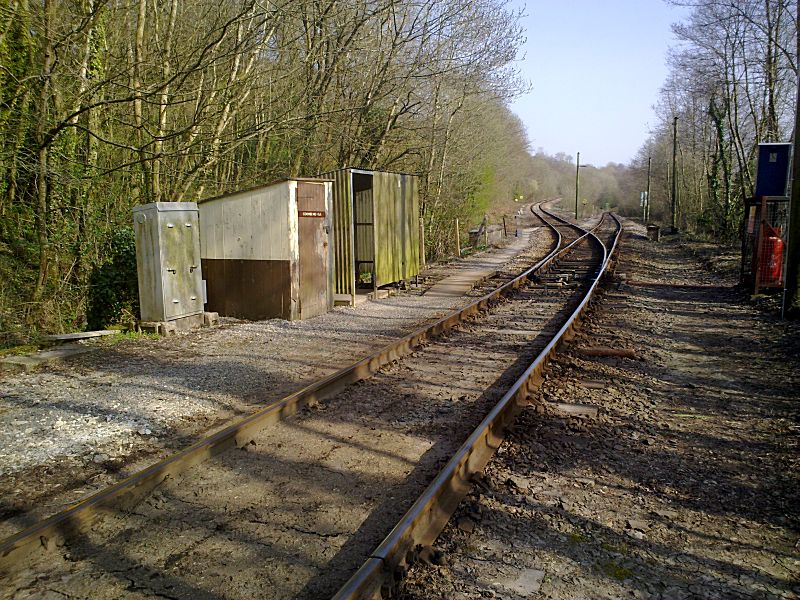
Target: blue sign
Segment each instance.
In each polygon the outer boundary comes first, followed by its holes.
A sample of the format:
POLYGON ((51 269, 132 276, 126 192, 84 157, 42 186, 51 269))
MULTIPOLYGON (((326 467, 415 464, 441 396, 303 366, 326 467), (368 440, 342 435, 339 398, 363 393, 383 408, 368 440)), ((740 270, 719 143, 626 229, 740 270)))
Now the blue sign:
POLYGON ((788 185, 791 160, 791 151, 792 145, 788 143, 765 143, 759 145, 755 197, 759 198, 763 196, 786 196, 788 192, 788 185))

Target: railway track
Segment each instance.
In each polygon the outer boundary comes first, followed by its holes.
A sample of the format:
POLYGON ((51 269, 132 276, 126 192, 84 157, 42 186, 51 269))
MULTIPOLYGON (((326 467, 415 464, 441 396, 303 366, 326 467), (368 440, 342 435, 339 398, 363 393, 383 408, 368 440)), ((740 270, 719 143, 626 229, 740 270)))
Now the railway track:
MULTIPOLYGON (((559 342, 589 301, 580 293, 594 288, 607 252, 595 235, 579 235, 574 227, 561 220, 553 226, 560 240, 549 257, 468 307, 331 376, 103 492, 0 543, 0 565, 10 573, 0 588, 2 594, 20 595, 38 588, 79 597, 159 596, 175 598, 228 597, 321 598, 372 595, 389 586, 417 546, 433 538, 466 489, 470 474, 484 465, 501 432, 559 342)), ((608 240, 619 225, 611 216, 601 223, 598 234, 608 240)), ((557 217, 542 209, 539 218, 552 223, 557 217)))

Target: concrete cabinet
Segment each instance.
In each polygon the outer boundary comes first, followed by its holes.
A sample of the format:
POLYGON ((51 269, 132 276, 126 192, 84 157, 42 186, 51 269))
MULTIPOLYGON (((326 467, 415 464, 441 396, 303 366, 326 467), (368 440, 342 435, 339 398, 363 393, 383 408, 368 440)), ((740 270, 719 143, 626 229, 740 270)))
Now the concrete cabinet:
POLYGON ((141 317, 142 321, 151 322, 173 321, 203 313, 204 304, 200 249, 198 209, 196 203, 171 202, 167 203, 153 203, 133 208, 137 255, 137 264, 141 317))

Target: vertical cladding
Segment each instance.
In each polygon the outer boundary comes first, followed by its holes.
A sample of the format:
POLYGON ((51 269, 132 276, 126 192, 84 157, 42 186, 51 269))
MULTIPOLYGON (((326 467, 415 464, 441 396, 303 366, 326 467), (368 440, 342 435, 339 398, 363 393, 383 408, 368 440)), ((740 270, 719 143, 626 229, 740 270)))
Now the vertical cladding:
POLYGON ((374 172, 375 211, 376 259, 376 269, 378 276, 378 286, 411 278, 419 273, 419 243, 418 218, 419 212, 416 176, 405 174, 374 172))
POLYGON ((394 281, 393 276, 394 271, 392 262, 394 250, 392 246, 393 238, 390 234, 392 223, 394 219, 394 197, 391 193, 391 184, 392 174, 376 172, 373 177, 373 189, 375 194, 374 213, 374 228, 376 260, 375 268, 377 279, 377 285, 381 286, 394 281))
POLYGON ((406 199, 404 205, 406 209, 405 216, 406 264, 405 279, 409 279, 419 274, 420 264, 419 200, 418 189, 418 180, 416 176, 408 175, 402 175, 403 190, 403 194, 406 199))
POLYGON ((335 294, 351 296, 355 293, 353 238, 353 211, 351 189, 351 171, 347 169, 342 169, 333 172, 322 174, 318 177, 334 180, 333 189, 334 274, 335 294))
POLYGON ((319 178, 334 179, 333 197, 334 231, 335 294, 350 296, 355 293, 356 271, 370 271, 369 265, 357 266, 358 261, 372 260, 368 257, 367 246, 371 246, 378 286, 412 278, 419 273, 419 205, 417 177, 413 175, 347 168, 319 175, 319 178), (372 215, 368 214, 364 203, 368 197, 358 192, 358 199, 354 199, 354 178, 363 174, 372 178, 372 215), (371 228, 358 224, 370 222, 374 223, 371 228))

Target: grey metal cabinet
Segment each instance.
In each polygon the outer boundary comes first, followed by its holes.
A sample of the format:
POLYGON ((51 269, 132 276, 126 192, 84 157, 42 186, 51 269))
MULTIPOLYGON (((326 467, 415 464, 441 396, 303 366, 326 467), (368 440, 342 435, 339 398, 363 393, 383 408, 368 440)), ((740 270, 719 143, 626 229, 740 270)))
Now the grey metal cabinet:
POLYGON ((200 250, 198 209, 196 203, 171 202, 142 205, 134 208, 134 228, 136 237, 137 263, 141 316, 142 321, 169 321, 202 313, 204 300, 200 250))

